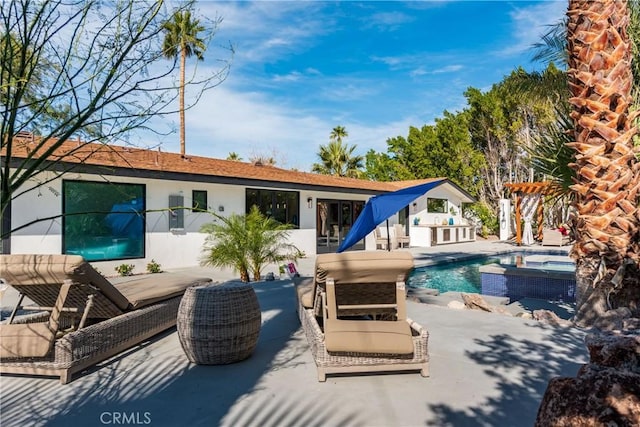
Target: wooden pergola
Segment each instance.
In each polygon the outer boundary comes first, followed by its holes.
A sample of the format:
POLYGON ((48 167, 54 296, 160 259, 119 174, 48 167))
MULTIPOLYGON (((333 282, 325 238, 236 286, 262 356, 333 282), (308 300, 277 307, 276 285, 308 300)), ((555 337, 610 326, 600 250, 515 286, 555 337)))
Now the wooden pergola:
POLYGON ((512 192, 516 197, 515 207, 516 225, 516 244, 522 245, 522 231, 520 226, 522 218, 521 208, 523 195, 533 195, 538 194, 541 196, 536 207, 537 233, 537 239, 541 241, 543 232, 543 197, 557 192, 557 184, 550 181, 542 182, 508 183, 503 185, 512 192))

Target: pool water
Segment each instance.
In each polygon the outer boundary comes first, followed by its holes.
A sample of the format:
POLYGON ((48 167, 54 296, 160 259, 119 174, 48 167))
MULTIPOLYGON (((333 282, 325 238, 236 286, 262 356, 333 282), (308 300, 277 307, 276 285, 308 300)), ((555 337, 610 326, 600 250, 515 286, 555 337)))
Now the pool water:
POLYGON ((436 289, 441 293, 450 291, 472 293, 481 293, 481 274, 478 268, 484 265, 496 263, 508 265, 523 265, 524 260, 532 258, 526 263, 526 268, 538 268, 548 270, 571 271, 575 268, 571 262, 560 262, 559 257, 545 256, 553 253, 539 253, 513 252, 508 254, 466 260, 415 268, 408 278, 407 285, 411 287, 436 289))

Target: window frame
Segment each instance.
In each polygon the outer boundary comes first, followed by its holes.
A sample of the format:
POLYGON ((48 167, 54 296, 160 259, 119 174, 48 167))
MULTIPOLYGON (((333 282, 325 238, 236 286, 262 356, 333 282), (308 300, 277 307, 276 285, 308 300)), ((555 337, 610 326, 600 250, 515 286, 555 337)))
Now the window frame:
POLYGON ((448 199, 438 198, 427 198, 427 204, 426 202, 427 209, 427 213, 432 213, 445 214, 447 213, 448 199), (433 204, 435 202, 442 202, 442 210, 432 210, 433 204))
POLYGON ((300 229, 300 192, 296 191, 269 189, 250 188, 245 188, 245 212, 248 213, 253 205, 257 205, 262 214, 275 219, 282 223, 292 225, 294 229, 300 229), (283 209, 284 213, 285 222, 281 221, 283 209), (280 207, 280 203, 286 205, 284 208, 280 207), (274 212, 275 205, 278 212, 274 212), (290 205, 295 205, 295 208, 290 205))
MULTIPOLYGON (((61 254, 75 254, 82 255, 84 259, 90 262, 111 261, 134 259, 142 259, 146 257, 146 184, 140 183, 133 183, 86 180, 62 179, 62 186, 61 209, 62 213, 61 236, 61 254), (78 185, 90 185, 110 187, 116 186, 120 187, 137 188, 139 194, 135 194, 135 200, 140 199, 141 205, 141 209, 135 209, 136 214, 141 216, 140 231, 134 243, 140 245, 139 250, 125 256, 113 256, 95 257, 69 246, 69 230, 66 229, 69 225, 69 204, 72 202, 68 199, 71 189, 69 186, 78 185)), ((85 230, 95 230, 92 226, 81 232, 95 239, 110 240, 115 243, 118 238, 113 235, 109 236, 103 236, 98 233, 90 234, 85 230)), ((104 215, 101 221, 105 221, 110 212, 106 211, 102 212, 82 214, 72 216, 88 216, 93 217, 100 221, 99 215, 104 215)), ((96 248, 100 246, 92 246, 91 248, 96 248)), ((127 201, 123 200, 120 204, 127 201)))
POLYGON ((197 213, 202 212, 206 212, 208 209, 208 191, 206 190, 194 190, 196 189, 192 190, 192 207, 191 211, 197 213), (204 195, 204 207, 199 207, 197 204, 197 195, 201 195, 200 196, 204 195))

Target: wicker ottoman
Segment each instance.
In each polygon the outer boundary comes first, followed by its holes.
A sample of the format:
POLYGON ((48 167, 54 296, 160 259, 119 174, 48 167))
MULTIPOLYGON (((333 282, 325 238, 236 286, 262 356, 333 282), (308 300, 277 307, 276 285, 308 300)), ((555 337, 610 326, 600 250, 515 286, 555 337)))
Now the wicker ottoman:
POLYGON ((228 282, 221 284, 191 287, 186 290, 179 307, 177 317, 177 329, 182 348, 190 361, 197 364, 227 364, 243 360, 250 356, 256 346, 261 326, 261 312, 257 298, 252 285, 240 282, 228 282))

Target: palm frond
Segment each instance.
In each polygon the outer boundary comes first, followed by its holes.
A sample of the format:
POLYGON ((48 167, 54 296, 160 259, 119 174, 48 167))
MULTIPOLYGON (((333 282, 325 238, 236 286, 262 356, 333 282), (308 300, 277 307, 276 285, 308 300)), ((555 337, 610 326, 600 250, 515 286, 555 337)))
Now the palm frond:
POLYGON ((532 44, 532 50, 535 52, 532 58, 533 61, 539 61, 545 63, 552 63, 561 64, 566 67, 568 60, 568 54, 566 42, 566 36, 567 20, 564 18, 556 23, 549 25, 549 29, 546 33, 542 35, 542 41, 532 44))
POLYGON ((526 149, 531 158, 531 163, 536 173, 543 176, 554 184, 558 195, 571 195, 570 186, 574 183, 575 171, 569 166, 574 160, 574 151, 565 144, 573 141, 573 122, 569 115, 568 111, 563 109, 556 109, 557 121, 546 127, 546 131, 534 138, 534 143, 532 147, 526 149))

